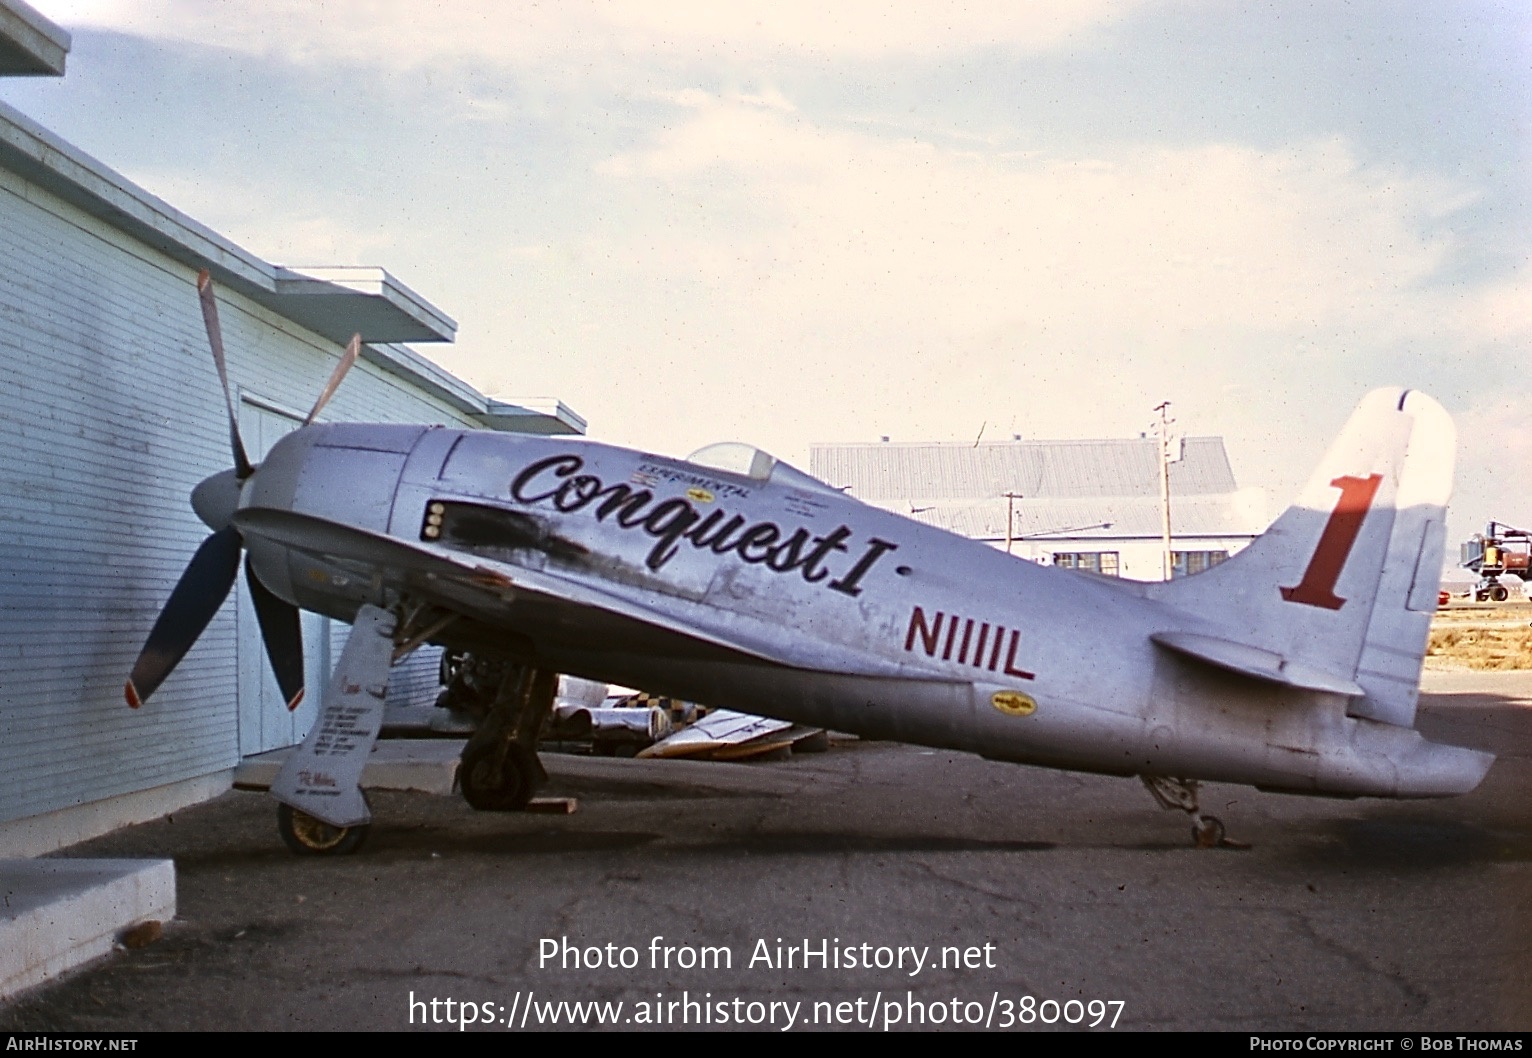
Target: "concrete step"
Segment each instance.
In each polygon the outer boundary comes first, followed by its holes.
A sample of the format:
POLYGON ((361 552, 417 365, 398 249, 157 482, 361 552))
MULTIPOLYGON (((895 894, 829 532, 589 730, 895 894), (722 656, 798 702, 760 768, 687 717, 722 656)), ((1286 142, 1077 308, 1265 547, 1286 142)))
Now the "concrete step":
POLYGON ((40 859, 0 861, 0 1001, 110 952, 120 933, 148 921, 169 922, 176 912, 176 886, 173 860, 40 859))

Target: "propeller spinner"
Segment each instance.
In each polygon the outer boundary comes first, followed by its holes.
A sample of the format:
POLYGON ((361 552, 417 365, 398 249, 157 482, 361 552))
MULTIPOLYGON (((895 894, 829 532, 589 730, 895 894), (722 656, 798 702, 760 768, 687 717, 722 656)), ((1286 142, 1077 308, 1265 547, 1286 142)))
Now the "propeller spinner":
MULTIPOLYGON (((125 701, 136 709, 160 686, 210 623, 234 585, 244 541, 232 523, 244 485, 259 470, 249 459, 239 431, 237 412, 229 384, 216 301, 209 271, 200 272, 197 284, 208 339, 223 390, 228 418, 233 466, 200 482, 192 492, 191 506, 213 532, 197 549, 158 617, 125 685, 125 701)), ((299 705, 305 692, 299 609, 271 592, 259 579, 247 556, 244 569, 269 662, 290 711, 299 705)), ((355 335, 302 425, 313 423, 359 355, 361 335, 355 335)))

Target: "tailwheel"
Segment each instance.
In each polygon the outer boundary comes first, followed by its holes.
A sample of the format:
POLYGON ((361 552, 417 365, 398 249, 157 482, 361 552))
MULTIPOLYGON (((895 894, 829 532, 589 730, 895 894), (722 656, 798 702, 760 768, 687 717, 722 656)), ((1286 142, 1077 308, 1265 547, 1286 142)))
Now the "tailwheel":
POLYGON ((1249 849, 1249 844, 1228 838, 1224 824, 1216 817, 1201 813, 1198 800, 1199 786, 1198 781, 1164 776, 1139 775, 1142 782, 1163 809, 1185 811, 1193 819, 1192 836, 1196 848, 1224 848, 1249 849))
POLYGON ((278 807, 278 830, 285 845, 293 852, 300 855, 349 855, 359 850, 365 842, 370 831, 370 823, 347 827, 336 827, 281 802, 278 807))
POLYGON ((1193 827, 1192 832, 1194 844, 1199 848, 1211 848, 1218 847, 1226 842, 1226 831, 1224 825, 1217 817, 1204 815, 1198 817, 1193 827))
POLYGON ((517 743, 491 744, 466 747, 457 772, 464 798, 472 808, 482 811, 516 811, 525 807, 531 799, 541 777, 541 770, 533 751, 517 743))

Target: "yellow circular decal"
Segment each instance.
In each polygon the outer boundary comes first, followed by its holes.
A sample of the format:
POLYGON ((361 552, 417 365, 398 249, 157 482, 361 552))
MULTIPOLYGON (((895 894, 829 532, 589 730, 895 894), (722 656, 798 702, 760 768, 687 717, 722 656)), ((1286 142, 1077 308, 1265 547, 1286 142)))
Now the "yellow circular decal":
POLYGON ((694 501, 701 503, 712 503, 715 497, 713 493, 701 487, 694 487, 687 490, 686 496, 694 501))
POLYGON ((1008 715, 1017 716, 1026 716, 1036 712, 1037 704, 1029 695, 1016 691, 998 691, 991 695, 991 703, 994 708, 1008 715))

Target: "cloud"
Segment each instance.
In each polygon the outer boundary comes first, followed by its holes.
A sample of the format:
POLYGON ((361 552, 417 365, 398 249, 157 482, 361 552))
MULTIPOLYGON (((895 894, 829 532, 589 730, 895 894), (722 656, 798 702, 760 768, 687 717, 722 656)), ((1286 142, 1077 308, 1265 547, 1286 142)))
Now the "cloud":
MULTIPOLYGON (((1229 436, 1240 477, 1285 502, 1357 399, 1380 384, 1403 383, 1438 392, 1461 381, 1448 352, 1469 363, 1514 326, 1518 286, 1483 288, 1446 281, 1456 246, 1449 218, 1474 196, 1455 181, 1362 162, 1342 138, 1327 137, 1268 150, 1230 143, 1183 146, 1104 143, 1075 154, 947 145, 820 122, 798 111, 739 97, 692 95, 675 121, 597 166, 612 219, 580 232, 581 260, 595 263, 607 298, 603 331, 591 344, 660 367, 639 379, 614 374, 613 407, 622 391, 689 408, 680 429, 725 436, 729 414, 796 438, 970 438, 983 420, 1026 436, 1121 436, 1145 429, 1151 405, 1172 398, 1184 429, 1229 436)), ((593 421, 609 422, 599 400, 588 404, 593 421)))
POLYGON ((1479 528, 1490 518, 1526 528, 1532 525, 1532 501, 1525 486, 1525 468, 1532 464, 1532 409, 1514 386, 1483 391, 1465 413, 1458 414, 1459 450, 1468 456, 1459 460, 1457 488, 1459 497, 1469 497, 1470 503, 1456 505, 1462 512, 1455 521, 1461 538, 1466 537, 1468 528, 1479 528))
MULTIPOLYGON (((472 382, 564 396, 608 439, 674 452, 723 436, 744 436, 797 458, 811 440, 875 436, 971 438, 982 424, 1031 436, 1119 436, 1145 428, 1150 406, 1169 398, 1190 433, 1228 433, 1241 480, 1286 492, 1362 394, 1381 383, 1420 385, 1460 409, 1469 403, 1471 368, 1526 338, 1527 275, 1474 281, 1462 263, 1475 231, 1463 217, 1495 212, 1465 176, 1412 171, 1329 131, 1248 137, 1048 136, 994 99, 920 115, 870 96, 860 80, 889 85, 902 63, 853 65, 855 58, 946 56, 953 49, 1037 50, 1112 28, 1108 8, 1072 4, 1039 21, 959 14, 940 22, 841 19, 793 30, 796 9, 726 8, 690 19, 641 7, 549 5, 517 8, 516 21, 469 1, 422 13, 394 5, 280 5, 242 16, 234 8, 152 0, 85 15, 88 23, 317 65, 237 64, 273 68, 320 114, 356 73, 320 71, 318 60, 441 65, 369 85, 381 112, 418 117, 421 127, 352 143, 354 171, 378 174, 361 195, 310 175, 297 206, 285 170, 259 162, 248 167, 176 182, 164 163, 134 176, 269 259, 381 263, 464 322, 457 348, 431 351, 472 382), (750 77, 717 77, 698 62, 768 58, 750 77), (844 59, 811 86, 796 72, 837 48, 844 59), (555 91, 528 108, 526 63, 555 91), (623 67, 624 92, 605 93, 609 66, 623 67), (437 120, 447 97, 472 121, 437 120), (500 66, 453 67, 454 57, 500 66)), ((199 50, 192 62, 219 69, 219 56, 199 50)), ((1040 65, 998 63, 1021 77, 1040 65)))
MULTIPOLYGON (((1229 330, 1306 335, 1365 332, 1375 344, 1408 334, 1425 316, 1439 321, 1444 302, 1428 289, 1452 247, 1448 237, 1426 235, 1423 221, 1462 201, 1462 190, 1442 181, 1360 166, 1340 139, 1328 139, 1267 152, 1237 145, 1107 147, 1091 157, 957 149, 815 125, 794 111, 721 97, 698 106, 642 148, 614 155, 599 168, 613 183, 654 204, 651 222, 667 231, 662 241, 645 229, 623 239, 631 268, 689 273, 696 282, 795 314, 862 328, 871 317, 896 332, 972 337, 1007 328, 1085 341, 1106 334, 1132 334, 1141 342, 1229 330)), ((1492 321, 1515 301, 1515 290, 1481 298, 1480 315, 1492 321)))
POLYGON ((387 66, 420 66, 448 57, 515 63, 548 61, 573 55, 656 56, 738 62, 769 55, 857 58, 934 55, 990 46, 1024 53, 1054 47, 1077 35, 1122 18, 1146 0, 1044 0, 1040 2, 949 5, 896 4, 859 0, 826 4, 809 0, 754 0, 722 4, 574 1, 509 6, 492 0, 456 0, 449 4, 422 5, 411 0, 356 0, 320 3, 303 0, 264 0, 260 3, 210 3, 205 0, 38 0, 45 13, 66 26, 90 26, 308 62, 337 60, 387 66))
POLYGON ((1479 342, 1506 342, 1517 340, 1524 342, 1532 336, 1532 274, 1532 270, 1524 268, 1513 276, 1466 292, 1464 296, 1464 312, 1471 338, 1479 342))

